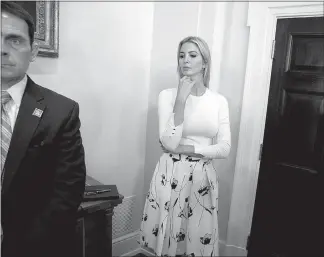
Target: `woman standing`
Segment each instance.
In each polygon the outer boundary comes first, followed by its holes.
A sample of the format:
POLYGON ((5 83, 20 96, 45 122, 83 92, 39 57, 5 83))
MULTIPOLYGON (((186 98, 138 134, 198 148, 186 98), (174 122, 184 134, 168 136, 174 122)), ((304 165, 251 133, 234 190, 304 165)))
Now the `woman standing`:
POLYGON ((188 37, 179 42, 178 53, 178 71, 180 78, 178 88, 165 89, 160 93, 158 106, 159 122, 159 132, 160 142, 164 152, 157 163, 146 199, 141 226, 141 244, 154 250, 156 255, 160 256, 164 255, 171 256, 181 255, 196 256, 219 256, 218 241, 218 175, 212 164, 211 160, 225 158, 229 155, 231 143, 228 103, 225 97, 209 90, 210 66, 210 52, 208 46, 204 40, 198 37, 188 37))

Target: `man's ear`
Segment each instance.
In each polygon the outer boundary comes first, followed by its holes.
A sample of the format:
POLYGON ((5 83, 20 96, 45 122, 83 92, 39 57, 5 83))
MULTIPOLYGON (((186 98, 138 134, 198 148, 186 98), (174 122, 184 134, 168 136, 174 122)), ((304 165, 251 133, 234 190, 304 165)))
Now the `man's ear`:
POLYGON ((30 62, 34 62, 37 56, 39 49, 39 45, 35 40, 32 45, 32 51, 30 59, 30 62))

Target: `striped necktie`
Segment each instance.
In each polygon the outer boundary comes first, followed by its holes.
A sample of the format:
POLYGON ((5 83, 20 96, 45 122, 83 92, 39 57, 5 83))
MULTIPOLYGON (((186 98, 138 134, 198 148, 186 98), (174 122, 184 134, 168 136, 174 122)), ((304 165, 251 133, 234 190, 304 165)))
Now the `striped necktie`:
POLYGON ((7 108, 8 107, 7 103, 12 99, 10 95, 7 91, 1 91, 1 142, 1 185, 2 183, 4 172, 4 166, 5 162, 8 152, 12 134, 12 129, 10 123, 10 121, 7 108))

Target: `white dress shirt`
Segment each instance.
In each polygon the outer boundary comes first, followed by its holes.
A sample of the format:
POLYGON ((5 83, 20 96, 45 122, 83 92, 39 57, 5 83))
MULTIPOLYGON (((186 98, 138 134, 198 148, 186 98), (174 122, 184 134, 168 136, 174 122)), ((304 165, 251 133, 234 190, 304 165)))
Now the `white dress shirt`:
POLYGON ((189 95, 185 105, 184 118, 184 122, 176 127, 174 124, 174 117, 173 108, 177 92, 176 88, 162 90, 159 96, 158 113, 159 111, 159 135, 162 143, 166 149, 173 150, 177 148, 179 144, 186 145, 194 145, 195 153, 203 155, 206 159, 219 159, 226 158, 230 152, 231 142, 231 137, 228 102, 225 97, 218 93, 214 93, 208 89, 206 91, 203 96, 197 96, 189 95))
POLYGON ((17 117, 21 102, 27 83, 27 75, 25 75, 23 79, 21 81, 14 85, 10 87, 7 91, 10 95, 12 99, 12 100, 7 103, 6 105, 6 109, 8 113, 12 130, 14 128, 17 117))

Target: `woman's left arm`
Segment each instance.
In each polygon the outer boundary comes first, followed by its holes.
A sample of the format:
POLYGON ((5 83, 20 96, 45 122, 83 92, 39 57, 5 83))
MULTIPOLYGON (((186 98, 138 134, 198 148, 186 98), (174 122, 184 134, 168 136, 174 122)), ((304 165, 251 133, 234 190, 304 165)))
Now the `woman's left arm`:
MULTIPOLYGON (((172 152, 178 154, 185 154, 191 156, 200 158, 213 159, 223 159, 227 158, 230 152, 231 144, 231 135, 229 117, 229 112, 228 103, 225 97, 224 97, 220 106, 219 113, 219 125, 218 132, 215 138, 215 144, 207 146, 203 146, 183 145, 179 144, 177 148, 172 152)), ((163 145, 161 145, 164 152, 171 152, 163 148, 163 145)))
POLYGON ((227 158, 230 152, 231 146, 231 136, 229 116, 229 110, 228 103, 225 97, 222 97, 222 102, 219 109, 219 125, 218 132, 216 136, 216 140, 215 144, 207 146, 196 146, 194 150, 194 153, 203 155, 205 157, 203 158, 214 159, 223 159, 227 158))

